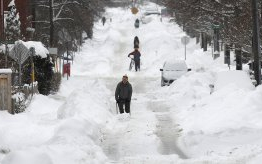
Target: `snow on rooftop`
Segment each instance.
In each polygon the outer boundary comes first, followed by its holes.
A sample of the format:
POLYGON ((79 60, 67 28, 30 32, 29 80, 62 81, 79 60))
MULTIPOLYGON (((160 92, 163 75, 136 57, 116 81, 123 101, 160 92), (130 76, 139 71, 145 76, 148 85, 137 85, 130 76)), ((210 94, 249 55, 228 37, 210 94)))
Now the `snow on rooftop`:
POLYGON ((3 73, 12 73, 12 70, 10 69, 0 69, 0 74, 3 73))
MULTIPOLYGON (((32 47, 36 48, 35 49, 35 53, 37 53, 34 55, 37 55, 43 58, 46 58, 49 53, 48 49, 41 43, 43 42, 33 41, 29 41, 25 42, 21 40, 15 42, 18 43, 22 43, 24 45, 29 49, 32 47)), ((0 53, 4 53, 5 51, 5 45, 1 44, 3 45, 0 45, 0 53)), ((9 44, 8 46, 10 51, 12 49, 14 45, 12 44, 9 44)))
POLYGON ((13 0, 9 3, 8 7, 15 6, 15 4, 14 0, 13 0))
POLYGON ((50 53, 49 52, 45 46, 44 48, 44 44, 43 46, 42 42, 33 41, 29 41, 25 42, 21 41, 29 50, 32 46, 33 47, 35 48, 36 55, 43 57, 41 58, 45 58, 48 56, 46 55, 50 53))

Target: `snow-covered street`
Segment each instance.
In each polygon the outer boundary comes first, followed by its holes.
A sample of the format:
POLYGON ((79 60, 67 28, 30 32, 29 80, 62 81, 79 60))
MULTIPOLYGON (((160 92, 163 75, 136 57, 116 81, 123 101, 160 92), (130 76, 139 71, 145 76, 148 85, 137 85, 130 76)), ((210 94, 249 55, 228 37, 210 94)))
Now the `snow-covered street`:
MULTIPOLYGON (((210 47, 206 53, 202 51, 194 38, 190 38, 190 42, 187 46, 187 58, 186 62, 192 70, 173 82, 171 86, 161 87, 161 73, 159 69, 163 67, 163 62, 178 59, 184 59, 184 47, 181 43, 181 37, 186 35, 177 24, 169 22, 168 18, 163 18, 162 23, 159 15, 151 15, 147 17, 147 24, 142 24, 137 30, 134 26, 135 19, 140 17, 141 12, 133 16, 130 9, 116 8, 108 8, 105 13, 107 20, 104 27, 101 22, 97 22, 94 27, 94 39, 86 40, 80 52, 76 54, 70 79, 63 78, 60 90, 57 94, 48 96, 36 95, 26 112, 14 115, 0 111, 0 164, 151 164, 259 164, 262 160, 262 86, 254 87, 248 77, 246 70, 239 72, 234 70, 234 65, 230 71, 227 65, 223 64, 223 51, 217 60, 213 60, 210 47), (131 102, 131 114, 117 114, 114 94, 118 82, 120 82, 124 73, 128 75, 133 88, 133 94, 131 102), (133 49, 133 40, 135 36, 139 36, 141 56, 141 72, 128 71, 130 60, 127 56, 133 49), (209 85, 214 83, 215 89, 212 95, 209 85), (226 83, 225 78, 229 81, 231 76, 231 82, 226 83), (108 19, 112 17, 112 23, 108 19)), ((149 2, 146 6, 141 6, 141 10, 147 6, 159 7, 149 2)))

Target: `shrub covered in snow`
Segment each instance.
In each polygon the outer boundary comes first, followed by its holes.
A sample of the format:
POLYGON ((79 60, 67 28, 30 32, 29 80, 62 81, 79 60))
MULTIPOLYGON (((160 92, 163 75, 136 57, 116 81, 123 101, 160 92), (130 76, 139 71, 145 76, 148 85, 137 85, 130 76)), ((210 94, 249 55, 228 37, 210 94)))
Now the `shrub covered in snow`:
MULTIPOLYGON (((47 58, 42 58, 39 56, 34 56, 33 61, 34 61, 35 75, 35 80, 38 81, 38 89, 40 94, 46 95, 50 94, 50 93, 52 89, 52 81, 54 73, 53 68, 53 64, 50 60, 50 59, 49 55, 47 58)), ((27 84, 30 84, 31 82, 31 65, 29 59, 23 67, 23 82, 27 84)))

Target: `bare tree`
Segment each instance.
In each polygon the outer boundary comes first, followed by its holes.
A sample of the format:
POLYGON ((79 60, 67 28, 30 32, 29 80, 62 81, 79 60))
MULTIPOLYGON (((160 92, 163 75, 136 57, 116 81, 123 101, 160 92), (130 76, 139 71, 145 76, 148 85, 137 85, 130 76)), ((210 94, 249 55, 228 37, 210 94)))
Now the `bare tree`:
POLYGON ((41 1, 35 1, 37 9, 36 18, 35 24, 36 22, 36 37, 40 39, 44 43, 49 46, 57 46, 59 42, 64 42, 59 38, 58 33, 63 29, 67 29, 68 32, 72 41, 77 39, 78 41, 82 39, 82 32, 86 32, 88 37, 92 38, 92 33, 93 25, 94 21, 99 18, 102 12, 104 12, 104 8, 106 4, 106 0, 99 1, 93 0, 43 0, 41 1))
MULTIPOLYGON (((250 56, 252 42, 251 13, 251 1, 247 0, 188 0, 165 0, 160 3, 165 6, 175 13, 175 17, 176 21, 185 31, 191 35, 196 36, 200 33, 204 33, 206 35, 211 38, 213 37, 214 27, 219 28, 219 34, 220 40, 229 45, 233 45, 239 49, 249 52, 249 55, 244 56, 243 60, 246 61, 250 59, 251 55, 250 56)), ((259 2, 260 12, 262 2, 259 2)))

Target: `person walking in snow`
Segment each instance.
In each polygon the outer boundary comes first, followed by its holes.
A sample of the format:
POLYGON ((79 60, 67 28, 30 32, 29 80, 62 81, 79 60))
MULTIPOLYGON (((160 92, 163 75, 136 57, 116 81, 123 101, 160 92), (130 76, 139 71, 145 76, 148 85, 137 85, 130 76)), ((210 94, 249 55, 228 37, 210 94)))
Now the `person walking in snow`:
POLYGON ((104 17, 102 17, 102 18, 103 27, 106 21, 106 18, 104 17))
POLYGON ((139 28, 139 19, 136 19, 134 24, 135 28, 139 28))
POLYGON ((118 84, 115 91, 115 99, 119 107, 120 113, 120 114, 124 113, 124 109, 123 107, 125 104, 125 111, 126 113, 130 113, 130 105, 132 94, 132 86, 129 82, 128 80, 128 76, 126 75, 125 75, 122 77, 122 81, 118 83, 118 84))
POLYGON ((139 40, 137 36, 135 36, 134 41, 134 48, 139 48, 139 40))
POLYGON ((138 47, 135 47, 135 50, 128 55, 129 58, 132 54, 133 56, 133 58, 135 62, 135 67, 136 73, 138 69, 140 72, 140 60, 141 54, 138 49, 138 47))

